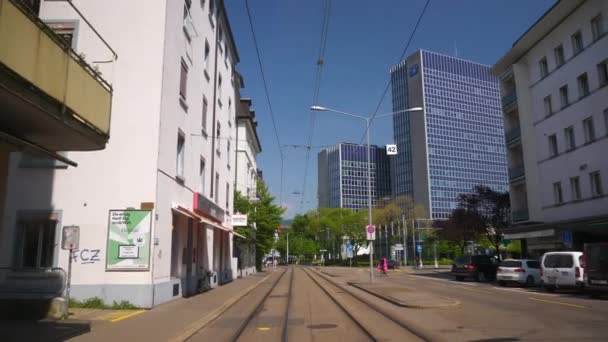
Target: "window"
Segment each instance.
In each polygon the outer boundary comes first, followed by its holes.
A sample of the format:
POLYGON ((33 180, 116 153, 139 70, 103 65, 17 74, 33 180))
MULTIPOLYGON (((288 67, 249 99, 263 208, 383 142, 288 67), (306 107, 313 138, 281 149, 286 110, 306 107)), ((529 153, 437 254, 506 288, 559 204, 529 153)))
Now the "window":
POLYGON ((589 85, 588 80, 587 73, 583 73, 577 78, 579 94, 579 98, 585 97, 585 96, 589 95, 589 85))
POLYGON ((216 204, 219 203, 219 173, 216 172, 215 179, 215 202, 216 204))
POLYGON ((560 44, 559 46, 554 49, 554 52, 556 64, 557 68, 565 63, 565 59, 563 45, 560 44))
POLYGON ((226 183, 226 188, 225 205, 226 211, 229 212, 229 201, 230 187, 229 183, 226 183))
POLYGON ((207 134, 207 130, 208 112, 208 104, 207 100, 205 96, 203 96, 202 116, 201 120, 202 130, 205 135, 207 134))
POLYGON ((595 41, 599 39, 604 33, 602 16, 603 15, 599 14, 591 20, 591 24, 593 39, 595 41))
POLYGON ((20 237, 18 240, 20 245, 18 248, 23 252, 19 254, 17 263, 20 267, 31 268, 40 268, 53 267, 56 261, 54 255, 57 248, 55 244, 57 221, 49 219, 39 219, 29 216, 25 217, 18 215, 19 228, 18 233, 20 237))
POLYGON ((549 95, 544 98, 544 103, 545 115, 548 116, 552 115, 553 113, 552 106, 551 95, 549 95))
POLYGON ((184 165, 185 143, 185 137, 183 133, 179 132, 178 134, 177 141, 177 147, 176 170, 176 174, 178 178, 184 178, 184 165))
POLYGON ((592 196, 599 196, 603 194, 603 190, 600 173, 599 171, 595 171, 595 172, 590 173, 590 178, 591 190, 592 196))
POLYGON ((597 65, 599 82, 600 87, 608 85, 608 58, 597 65))
POLYGON ((583 121, 584 134, 585 138, 585 143, 590 143, 594 141, 595 139, 595 131, 593 121, 593 117, 589 117, 584 120, 583 121))
POLYGON ((583 40, 582 35, 580 31, 577 31, 576 33, 571 36, 572 43, 573 47, 573 54, 575 55, 579 53, 583 50, 583 40))
POLYGON ((560 94, 561 106, 563 108, 567 107, 569 104, 568 90, 568 86, 566 84, 559 89, 560 94))
POLYGON ((204 195, 205 189, 205 159, 201 156, 199 164, 199 171, 200 189, 200 193, 204 195))
POLYGON ((75 49, 74 42, 74 37, 76 29, 76 22, 46 22, 46 25, 50 27, 56 35, 63 39, 67 47, 75 49))
POLYGON ((608 137, 608 108, 606 108, 603 113, 604 117, 604 121, 605 125, 606 134, 608 137))
POLYGON ((575 143, 574 128, 575 127, 572 126, 565 128, 564 133, 565 133, 566 147, 567 150, 571 150, 575 149, 576 145, 575 143))
POLYGON ((540 269, 540 262, 538 261, 527 261, 526 263, 528 267, 528 268, 535 269, 540 269))
POLYGON ((209 3, 209 13, 210 15, 214 15, 215 13, 215 0, 210 0, 209 3))
POLYGON ((209 61, 210 52, 210 48, 209 44, 207 40, 205 40, 204 55, 204 71, 205 75, 209 80, 208 71, 210 62, 209 61))
POLYGON ((186 100, 187 92, 187 84, 188 72, 188 68, 186 64, 182 58, 181 64, 180 81, 179 95, 180 93, 180 99, 184 101, 186 100))
POLYGON ((230 152, 231 144, 231 140, 227 140, 227 153, 228 167, 230 163, 230 152))
POLYGON ((218 74, 217 92, 218 96, 218 101, 220 101, 221 103, 222 89, 222 78, 221 74, 218 74))
POLYGON ((189 14, 191 6, 191 0, 184 0, 184 11, 183 15, 184 21, 189 15, 189 14))
POLYGON ((554 198, 555 204, 562 204, 563 202, 563 195, 562 191, 561 182, 555 182, 554 184, 553 182, 554 198))
POLYGON ((580 184, 579 177, 571 177, 570 180, 572 199, 573 201, 580 200, 581 198, 580 184))
POLYGON ((548 72, 548 66, 546 57, 543 57, 539 62, 540 74, 541 78, 543 78, 547 76, 548 72))
POLYGON ((216 125, 216 138, 215 136, 216 144, 216 150, 219 155, 220 151, 220 139, 221 127, 219 121, 218 121, 216 125))
POLYGON ((548 254, 544 259, 543 263, 545 268, 572 268, 574 264, 574 258, 569 254, 548 254))
POLYGON ((555 134, 553 134, 548 137, 549 149, 550 158, 551 157, 555 156, 559 153, 558 152, 557 138, 555 134))

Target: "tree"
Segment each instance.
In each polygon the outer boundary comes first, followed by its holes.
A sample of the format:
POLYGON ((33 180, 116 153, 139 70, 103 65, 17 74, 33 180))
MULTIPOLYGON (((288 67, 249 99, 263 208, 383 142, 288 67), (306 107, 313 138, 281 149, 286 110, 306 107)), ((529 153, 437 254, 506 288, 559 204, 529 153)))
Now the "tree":
POLYGON ((455 242, 458 246, 461 254, 463 254, 468 241, 473 241, 477 240, 484 230, 484 224, 482 218, 477 212, 468 210, 463 208, 456 208, 451 214, 448 220, 439 220, 435 221, 435 226, 442 229, 439 232, 439 237, 451 241, 455 242))
POLYGON ((240 227, 236 229, 238 233, 246 236, 248 241, 255 243, 256 251, 256 266, 258 270, 261 270, 264 256, 269 252, 274 243, 274 234, 276 229, 280 224, 285 208, 279 206, 274 203, 275 197, 271 196, 269 191, 262 180, 258 180, 257 185, 257 192, 259 201, 256 205, 252 203, 238 192, 235 193, 235 197, 234 206, 235 210, 241 213, 248 213, 250 226, 246 227, 240 227), (252 222, 256 222, 257 230, 252 229, 252 222))
POLYGON ((500 247, 504 238, 504 230, 509 227, 510 221, 510 201, 508 192, 497 192, 484 185, 476 185, 472 193, 459 195, 459 203, 462 208, 475 213, 480 217, 483 224, 483 234, 489 243, 492 245, 496 252, 496 256, 501 259, 500 247))

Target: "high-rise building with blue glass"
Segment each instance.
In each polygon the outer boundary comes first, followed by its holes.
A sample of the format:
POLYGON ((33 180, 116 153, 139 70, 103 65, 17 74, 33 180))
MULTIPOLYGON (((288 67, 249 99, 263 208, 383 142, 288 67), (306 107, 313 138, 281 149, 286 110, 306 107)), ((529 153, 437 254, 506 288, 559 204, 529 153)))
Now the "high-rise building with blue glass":
MULTIPOLYGON (((355 211, 368 208, 368 179, 367 146, 349 143, 341 143, 321 151, 318 155, 318 193, 319 207, 342 208, 349 208, 355 211)), ((371 145, 370 149, 371 159, 371 172, 372 206, 376 206, 378 200, 390 196, 391 192, 390 161, 384 149, 371 145)))
POLYGON ((426 209, 429 219, 446 219, 457 204, 458 194, 470 192, 475 185, 483 184, 497 191, 506 191, 508 187, 507 164, 498 79, 491 75, 489 66, 423 50, 419 50, 391 69, 393 111, 422 106, 424 111, 404 112, 393 116, 394 139, 399 153, 392 161, 392 193, 394 197, 407 196, 426 209))

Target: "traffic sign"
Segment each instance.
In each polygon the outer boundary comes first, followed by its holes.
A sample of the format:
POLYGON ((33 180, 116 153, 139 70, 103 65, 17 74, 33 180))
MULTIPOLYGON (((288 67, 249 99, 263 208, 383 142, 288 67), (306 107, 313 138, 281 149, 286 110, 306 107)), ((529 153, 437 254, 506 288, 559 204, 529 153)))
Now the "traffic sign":
POLYGON ((423 247, 421 244, 418 244, 416 247, 418 253, 422 253, 423 247))
POLYGON ((572 243, 573 241, 572 236, 572 232, 570 231, 564 231, 563 234, 563 242, 566 248, 572 248, 572 243))
POLYGON ((366 227, 367 239, 368 240, 375 240, 376 227, 373 225, 369 225, 366 227))
POLYGON ((405 248, 403 248, 403 244, 395 244, 394 246, 394 250, 397 251, 401 251, 405 248))
POLYGON ((347 257, 349 258, 353 258, 353 248, 352 244, 348 244, 347 247, 347 257))

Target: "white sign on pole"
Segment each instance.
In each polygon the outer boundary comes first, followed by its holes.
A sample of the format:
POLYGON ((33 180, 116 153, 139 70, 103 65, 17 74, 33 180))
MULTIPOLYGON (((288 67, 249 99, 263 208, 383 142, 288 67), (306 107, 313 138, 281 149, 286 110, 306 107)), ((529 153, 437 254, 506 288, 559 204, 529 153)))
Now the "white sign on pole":
POLYGON ((367 240, 375 240, 376 234, 376 227, 373 225, 368 225, 366 228, 367 240))
POLYGON ((394 250, 397 251, 402 251, 404 249, 402 244, 395 244, 394 246, 394 250))
POLYGON ((387 143, 386 148, 387 155, 397 155, 397 145, 393 144, 388 144, 387 143))
POLYGON ((247 226, 248 224, 248 218, 246 214, 236 214, 232 215, 232 223, 233 227, 247 226))
POLYGON ((79 248, 79 226, 64 226, 62 233, 62 249, 66 250, 77 249, 79 248))

